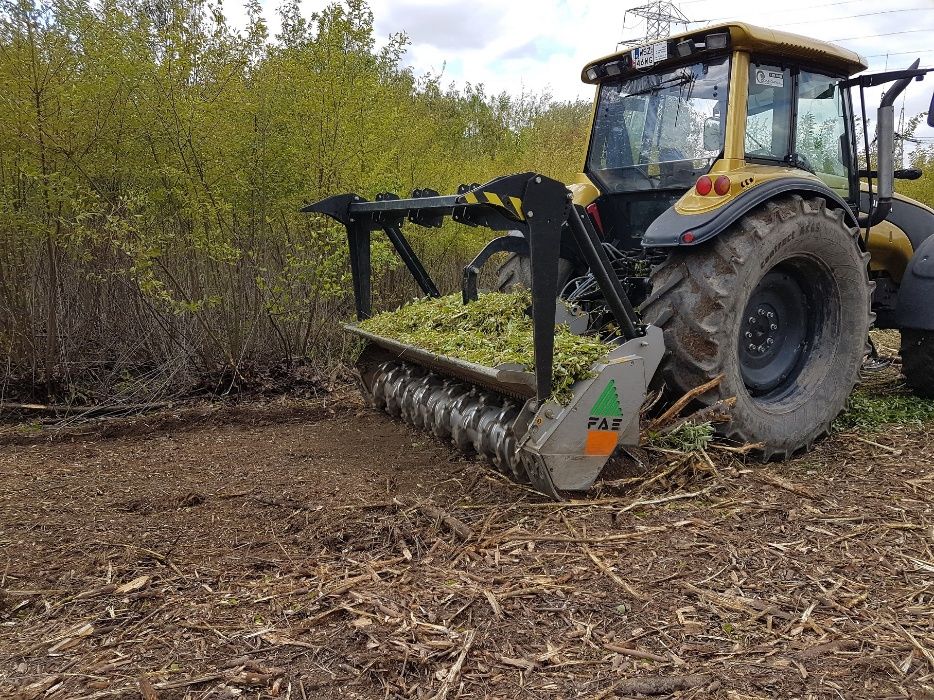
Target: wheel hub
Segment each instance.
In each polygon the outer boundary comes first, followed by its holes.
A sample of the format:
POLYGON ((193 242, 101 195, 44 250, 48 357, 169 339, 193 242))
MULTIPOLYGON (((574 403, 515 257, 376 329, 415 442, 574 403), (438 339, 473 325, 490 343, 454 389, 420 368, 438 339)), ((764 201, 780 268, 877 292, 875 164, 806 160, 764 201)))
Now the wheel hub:
POLYGON ((780 265, 768 272, 759 283, 748 300, 740 325, 739 350, 740 368, 745 385, 752 395, 762 399, 780 394, 794 382, 808 353, 815 326, 815 316, 811 308, 811 300, 815 292, 806 280, 791 267, 780 265))
POLYGON ((758 304, 752 314, 746 317, 743 336, 747 344, 747 349, 750 354, 757 357, 765 356, 774 350, 776 340, 781 334, 781 319, 775 308, 769 303, 763 302, 758 304))

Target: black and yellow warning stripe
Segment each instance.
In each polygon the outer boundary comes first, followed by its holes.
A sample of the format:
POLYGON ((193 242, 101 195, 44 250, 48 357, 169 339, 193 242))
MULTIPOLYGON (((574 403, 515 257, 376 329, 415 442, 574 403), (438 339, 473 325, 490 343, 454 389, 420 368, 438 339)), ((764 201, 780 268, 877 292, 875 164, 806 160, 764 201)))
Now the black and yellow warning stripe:
POLYGON ((508 215, 521 221, 525 221, 525 216, 522 210, 522 201, 519 197, 511 196, 502 196, 490 191, 474 190, 463 194, 462 197, 466 204, 486 204, 494 206, 505 211, 508 215))

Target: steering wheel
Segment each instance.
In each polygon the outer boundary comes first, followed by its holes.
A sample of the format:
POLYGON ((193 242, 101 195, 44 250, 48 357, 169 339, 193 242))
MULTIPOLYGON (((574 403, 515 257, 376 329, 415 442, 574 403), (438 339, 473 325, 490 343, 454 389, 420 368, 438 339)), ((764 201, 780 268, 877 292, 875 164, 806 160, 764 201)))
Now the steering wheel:
POLYGON ((659 160, 661 163, 675 161, 685 160, 684 154, 676 148, 667 147, 659 150, 659 160))

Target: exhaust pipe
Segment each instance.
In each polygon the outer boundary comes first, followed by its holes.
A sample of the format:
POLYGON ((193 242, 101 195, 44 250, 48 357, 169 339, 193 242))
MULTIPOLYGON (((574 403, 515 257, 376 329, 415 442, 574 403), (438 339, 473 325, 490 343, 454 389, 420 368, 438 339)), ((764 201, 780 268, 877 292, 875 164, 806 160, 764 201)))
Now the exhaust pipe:
MULTIPOLYGON (((894 103, 915 77, 906 77, 895 81, 890 89, 884 94, 877 112, 877 171, 876 202, 869 215, 861 218, 860 223, 861 227, 872 227, 884 220, 891 210, 894 191, 894 103)), ((916 70, 921 62, 917 58, 908 70, 916 70)))

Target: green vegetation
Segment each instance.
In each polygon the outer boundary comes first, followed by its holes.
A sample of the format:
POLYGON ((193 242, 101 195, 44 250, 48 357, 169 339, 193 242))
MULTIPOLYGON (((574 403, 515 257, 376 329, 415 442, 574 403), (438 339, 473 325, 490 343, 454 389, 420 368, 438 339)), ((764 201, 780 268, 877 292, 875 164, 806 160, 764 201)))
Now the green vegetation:
MULTIPOLYGON (((303 14, 300 0, 280 0, 280 33, 270 36, 259 0, 244 0, 248 23, 242 31, 229 24, 221 4, 200 0, 0 0, 0 351, 3 392, 89 402, 119 396, 139 401, 192 384, 194 374, 240 377, 241 369, 304 358, 323 365, 345 355, 347 342, 333 321, 351 314, 345 233, 322 217, 299 214, 302 203, 340 192, 405 194, 420 186, 452 193, 461 182, 480 182, 505 173, 532 169, 566 181, 580 168, 589 125, 590 102, 559 103, 542 94, 490 94, 480 85, 454 88, 440 75, 416 75, 405 64, 406 36, 375 37, 373 16, 364 0, 335 1, 317 13, 303 14)), ((450 225, 429 231, 407 226, 408 236, 442 288, 453 291, 460 282, 460 268, 491 232, 450 225)), ((395 307, 415 289, 379 235, 374 236, 374 296, 380 308, 395 307)), ((898 183, 900 192, 934 202, 934 166, 920 180, 898 183)), ((913 165, 934 165, 934 149, 916 149, 913 165)), ((554 77, 576 83, 576 74, 554 77)))
POLYGON ((698 424, 689 421, 679 426, 667 434, 649 434, 649 444, 658 447, 687 453, 705 449, 714 436, 714 430, 711 422, 705 422, 698 424))
MULTIPOLYGON (((906 144, 906 140, 916 136, 916 131, 928 114, 924 112, 908 119, 904 129, 898 129, 904 136, 903 140, 896 139, 896 167, 901 167, 902 161, 906 167, 918 168, 922 170, 922 177, 917 180, 896 180, 896 189, 899 193, 918 200, 930 206, 934 206, 934 144, 929 141, 923 142, 915 146, 913 150, 903 158, 898 158, 900 149, 907 151, 910 146, 906 144)), ((927 87, 921 91, 931 89, 927 87)))
MULTIPOLYGON (((519 364, 528 370, 534 369, 533 335, 531 318, 527 312, 531 304, 531 293, 525 289, 512 293, 489 293, 480 295, 477 301, 464 306, 459 295, 449 295, 434 299, 426 298, 412 302, 395 311, 384 312, 362 322, 361 326, 372 333, 413 345, 428 351, 492 367, 509 363, 519 364)), ((574 336, 566 326, 557 326, 555 339, 554 374, 555 400, 564 403, 570 398, 569 388, 574 382, 589 376, 592 365, 606 356, 608 347, 595 336, 574 336)))
MULTIPOLYGON (((299 0, 284 0, 278 9, 282 30, 270 37, 259 0, 246 0, 246 30, 231 27, 220 4, 201 0, 122 0, 99 3, 88 0, 0 0, 0 341, 7 395, 18 378, 23 392, 93 398, 136 391, 172 390, 204 371, 236 377, 241 367, 303 357, 319 363, 334 362, 346 348, 333 320, 349 315, 349 275, 343 229, 297 211, 304 202, 341 192, 406 194, 418 186, 452 193, 458 185, 521 170, 537 170, 566 181, 579 168, 588 127, 589 104, 552 102, 547 95, 490 95, 478 84, 461 89, 445 85, 441 75, 416 76, 403 62, 407 39, 399 33, 377 48, 372 14, 363 0, 335 2, 316 14, 303 14, 299 0)), ((489 232, 452 226, 428 231, 414 227, 407 232, 441 284, 454 289, 462 266, 489 232)), ((377 235, 373 285, 378 304, 395 305, 415 290, 377 235)))
POLYGON ((875 432, 888 425, 920 425, 924 423, 934 421, 934 402, 911 395, 896 393, 874 393, 864 390, 858 390, 850 398, 847 410, 835 421, 834 428, 840 431, 851 430, 875 432))

